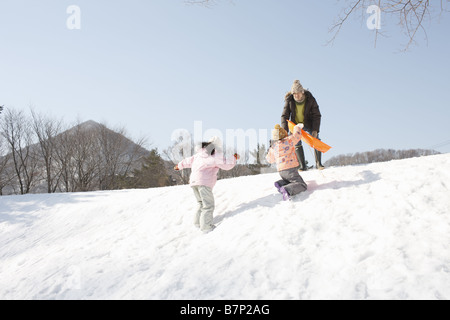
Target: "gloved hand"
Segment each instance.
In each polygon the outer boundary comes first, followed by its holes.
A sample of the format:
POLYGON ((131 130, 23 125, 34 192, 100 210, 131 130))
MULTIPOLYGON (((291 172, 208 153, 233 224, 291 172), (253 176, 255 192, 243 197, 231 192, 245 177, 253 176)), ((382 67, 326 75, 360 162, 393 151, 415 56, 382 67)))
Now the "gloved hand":
POLYGON ((180 170, 178 166, 179 165, 175 165, 174 169, 175 171, 179 171, 180 170))
POLYGON ((240 156, 236 153, 233 155, 236 160, 239 160, 240 158, 240 156))
POLYGON ((317 138, 318 134, 318 132, 316 131, 312 131, 311 136, 314 136, 312 137, 317 138))
POLYGON ((300 128, 298 129, 303 129, 304 126, 303 123, 299 123, 294 127, 300 128))

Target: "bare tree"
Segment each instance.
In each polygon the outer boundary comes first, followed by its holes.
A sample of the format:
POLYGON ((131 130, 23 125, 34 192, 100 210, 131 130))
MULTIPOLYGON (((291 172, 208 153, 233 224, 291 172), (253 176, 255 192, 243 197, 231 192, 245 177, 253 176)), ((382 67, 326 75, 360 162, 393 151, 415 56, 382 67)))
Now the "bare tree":
MULTIPOLYGON (((248 175, 253 175, 252 171, 247 167, 248 161, 248 154, 244 151, 245 156, 240 155, 240 159, 236 161, 236 165, 230 170, 219 170, 218 175, 218 179, 230 178, 248 175)), ((231 147, 227 147, 223 155, 225 161, 232 161, 233 156, 236 152, 235 148, 231 147)))
MULTIPOLYGON (((384 17, 393 16, 405 34, 408 41, 404 48, 405 51, 415 42, 419 31, 422 30, 427 40, 427 34, 424 25, 426 18, 431 20, 437 18, 437 13, 441 14, 449 12, 446 7, 450 0, 441 0, 432 2, 429 0, 346 0, 347 5, 330 28, 330 32, 332 36, 328 43, 329 44, 333 43, 344 25, 350 16, 354 16, 357 12, 361 13, 361 17, 365 16, 369 7, 373 5, 377 6, 380 10, 384 17)), ((217 1, 211 0, 184 0, 188 4, 201 5, 209 7, 217 1)), ((377 42, 378 36, 382 34, 377 27, 375 30, 375 47, 377 42)))
POLYGON ((61 132, 63 127, 62 120, 57 121, 49 117, 38 113, 31 109, 31 118, 26 116, 23 111, 6 110, 0 120, 0 196, 8 187, 8 192, 25 194, 34 191, 41 192, 45 182, 46 192, 51 193, 59 191, 64 192, 108 190, 125 187, 134 169, 141 167, 142 158, 149 152, 144 148, 147 139, 142 138, 135 142, 128 138, 124 128, 113 130, 92 121, 79 122, 71 129, 61 132))
POLYGON ((121 128, 114 130, 110 129, 104 124, 99 124, 97 130, 99 165, 99 171, 98 176, 100 189, 107 190, 117 189, 119 186, 119 178, 127 176, 132 170, 137 168, 136 163, 140 161, 145 155, 146 151, 143 147, 145 140, 143 137, 136 142, 131 141, 127 136, 125 128, 121 128))
POLYGON ((265 146, 266 145, 257 143, 257 146, 255 150, 251 151, 250 150, 250 154, 255 160, 255 165, 262 166, 269 164, 265 158, 268 151, 265 146))
POLYGON ((4 135, 0 135, 0 195, 3 195, 3 190, 12 180, 13 174, 12 176, 9 171, 10 165, 9 167, 11 155, 7 147, 6 142, 3 136, 4 135))
POLYGON ((433 150, 415 149, 404 150, 382 149, 379 149, 371 151, 365 152, 352 154, 340 155, 333 157, 326 162, 327 166, 342 166, 364 164, 378 162, 383 162, 392 160, 397 159, 403 159, 439 154, 439 152, 433 150))
POLYGON ((4 120, 1 124, 1 133, 5 139, 10 151, 12 163, 19 187, 20 194, 24 194, 29 193, 37 176, 38 172, 37 168, 38 160, 33 148, 31 147, 33 142, 33 134, 31 128, 30 122, 26 117, 22 111, 17 111, 7 109, 4 120))
MULTIPOLYGON (((174 141, 172 145, 162 152, 162 155, 168 160, 175 166, 179 162, 185 158, 192 156, 194 154, 195 150, 194 146, 190 137, 190 133, 184 133, 181 135, 174 141)), ((168 172, 175 178, 175 180, 182 184, 185 184, 189 183, 191 169, 187 169, 176 171, 171 168, 168 168, 168 172)))
POLYGON ((64 131, 64 132, 55 137, 55 164, 60 175, 58 186, 59 191, 66 192, 70 192, 75 191, 75 184, 73 180, 75 176, 75 168, 73 159, 74 149, 74 139, 70 131, 64 131))
POLYGON ((71 137, 71 142, 73 149, 73 155, 74 175, 72 178, 76 191, 89 191, 94 190, 93 186, 98 175, 99 171, 98 166, 100 165, 98 161, 99 157, 98 153, 99 153, 96 137, 96 132, 95 128, 86 128, 80 122, 74 129, 74 133, 71 137))
POLYGON ((61 167, 55 165, 56 155, 56 138, 61 131, 62 125, 62 120, 54 120, 39 114, 32 110, 31 109, 32 121, 31 125, 38 142, 39 157, 43 162, 45 170, 45 178, 47 185, 47 192, 52 193, 56 191, 61 174, 61 167))
MULTIPOLYGON (((433 19, 432 13, 438 12, 441 14, 448 11, 444 7, 449 0, 434 1, 432 6, 429 0, 351 0, 349 4, 338 17, 336 22, 331 26, 330 31, 333 35, 331 39, 328 43, 334 42, 342 27, 347 21, 349 17, 355 15, 357 11, 364 15, 369 7, 373 5, 378 7, 383 16, 394 16, 406 36, 408 41, 404 49, 407 50, 411 44, 416 42, 418 31, 422 30, 427 39, 427 36, 424 24, 426 18, 433 19)), ((375 34, 375 46, 380 33, 377 27, 375 34)))

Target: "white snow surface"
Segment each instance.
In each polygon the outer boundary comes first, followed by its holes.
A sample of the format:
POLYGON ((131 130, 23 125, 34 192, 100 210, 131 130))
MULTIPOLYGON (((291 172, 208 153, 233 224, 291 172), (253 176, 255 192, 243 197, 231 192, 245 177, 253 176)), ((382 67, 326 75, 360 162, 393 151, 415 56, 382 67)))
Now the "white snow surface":
POLYGON ((220 180, 214 188, 216 207, 213 220, 219 226, 212 232, 204 234, 193 226, 193 215, 197 205, 192 189, 188 185, 150 189, 62 194, 48 194, 0 197, 0 299, 256 299, 282 300, 295 299, 450 299, 450 154, 440 155, 365 165, 331 168, 321 171, 313 170, 302 174, 309 189, 285 203, 272 184, 280 178, 277 173, 220 180))

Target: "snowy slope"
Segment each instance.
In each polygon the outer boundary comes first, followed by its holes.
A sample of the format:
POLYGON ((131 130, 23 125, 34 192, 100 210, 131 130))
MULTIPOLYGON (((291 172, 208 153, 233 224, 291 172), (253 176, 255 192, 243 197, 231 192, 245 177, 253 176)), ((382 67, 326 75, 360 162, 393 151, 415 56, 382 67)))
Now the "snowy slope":
POLYGON ((302 174, 309 187, 308 191, 287 202, 283 202, 273 186, 278 174, 267 174, 219 181, 214 190, 216 201, 215 221, 220 226, 210 234, 202 234, 192 224, 196 201, 189 186, 182 186, 142 190, 0 197, 0 299, 450 299, 450 154, 441 155, 366 165, 315 170, 302 174))

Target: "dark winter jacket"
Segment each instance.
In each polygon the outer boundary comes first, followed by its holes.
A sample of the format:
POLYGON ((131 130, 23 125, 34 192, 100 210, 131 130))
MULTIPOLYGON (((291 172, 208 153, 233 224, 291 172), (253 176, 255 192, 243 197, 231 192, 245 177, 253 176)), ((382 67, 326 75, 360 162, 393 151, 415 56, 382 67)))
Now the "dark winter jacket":
MULTIPOLYGON (((309 91, 305 91, 306 100, 305 104, 304 113, 304 121, 303 123, 305 128, 311 131, 320 131, 321 115, 318 104, 313 96, 309 91)), ((281 117, 281 126, 288 132, 288 127, 287 120, 290 120, 295 123, 296 113, 296 106, 294 98, 292 94, 287 95, 285 101, 285 105, 281 117)))

